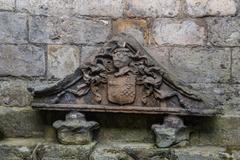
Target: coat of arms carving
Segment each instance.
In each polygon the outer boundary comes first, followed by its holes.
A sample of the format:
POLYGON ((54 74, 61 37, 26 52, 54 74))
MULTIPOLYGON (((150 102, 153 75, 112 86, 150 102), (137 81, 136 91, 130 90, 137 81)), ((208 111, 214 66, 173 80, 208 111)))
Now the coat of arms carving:
POLYGON ((204 96, 196 92, 183 83, 179 81, 167 70, 160 64, 155 61, 148 53, 133 37, 123 34, 112 37, 99 51, 95 51, 90 60, 76 70, 74 74, 69 75, 62 80, 51 86, 44 87, 39 89, 35 88, 28 89, 34 94, 33 108, 37 109, 46 110, 75 110, 66 116, 66 122, 58 121, 54 123, 54 127, 58 129, 58 138, 61 143, 72 144, 78 143, 79 144, 92 141, 91 128, 97 124, 96 122, 87 122, 84 118, 83 114, 75 112, 78 111, 101 112, 134 113, 147 114, 167 114, 162 124, 155 124, 151 127, 156 137, 156 145, 159 147, 170 147, 170 146, 187 144, 190 133, 184 124, 182 119, 176 115, 207 116, 213 116, 219 113, 214 107, 213 103, 209 99, 210 97, 204 96), (69 134, 71 138, 68 139, 69 134))
POLYGON ((39 89, 35 88, 29 90, 34 93, 35 98, 34 99, 33 107, 40 109, 69 110, 73 110, 101 112, 118 112, 156 114, 163 113, 185 115, 212 115, 217 113, 215 109, 212 108, 212 104, 208 97, 202 95, 192 90, 185 84, 176 80, 173 74, 166 70, 162 65, 157 63, 137 41, 132 37, 121 33, 120 35, 114 36, 98 51, 97 51, 91 56, 90 60, 76 70, 74 74, 68 76, 54 85, 45 87, 39 89))

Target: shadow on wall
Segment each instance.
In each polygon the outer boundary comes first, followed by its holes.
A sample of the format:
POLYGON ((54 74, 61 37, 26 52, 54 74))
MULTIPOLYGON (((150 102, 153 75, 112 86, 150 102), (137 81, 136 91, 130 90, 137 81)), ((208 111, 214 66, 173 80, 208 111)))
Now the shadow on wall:
MULTIPOLYGON (((93 136, 101 143, 110 142, 129 142, 150 143, 154 143, 154 135, 151 129, 152 124, 160 123, 161 124, 165 115, 147 115, 135 114, 101 113, 85 113, 87 121, 97 121, 100 125, 100 129, 93 133, 97 136, 93 136)), ((191 129, 190 145, 211 144, 211 141, 217 140, 218 129, 220 129, 215 127, 218 126, 218 121, 216 118, 206 117, 193 117, 187 116, 182 118, 184 118, 185 125, 191 129)), ((65 120, 65 115, 69 112, 44 111, 40 111, 41 116, 44 121, 45 125, 54 130, 52 126, 53 122, 57 120, 65 120)), ((55 134, 55 132, 51 132, 55 134)))

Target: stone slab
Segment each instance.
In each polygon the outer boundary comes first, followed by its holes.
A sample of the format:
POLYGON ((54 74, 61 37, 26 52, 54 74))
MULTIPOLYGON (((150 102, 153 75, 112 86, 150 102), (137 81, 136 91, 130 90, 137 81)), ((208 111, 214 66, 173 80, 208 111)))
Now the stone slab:
POLYGON ((174 17, 178 15, 180 11, 180 0, 157 0, 159 1, 153 0, 127 0, 126 2, 127 8, 125 12, 125 16, 126 15, 129 17, 174 17))
POLYGON ((186 0, 186 13, 193 17, 212 16, 231 16, 236 14, 237 12, 237 3, 233 0, 186 0))
POLYGON ((124 7, 123 0, 100 0, 102 1, 96 0, 76 0, 66 1, 50 0, 52 1, 46 0, 17 0, 16 2, 17 10, 25 12, 29 12, 34 15, 38 15, 57 16, 66 16, 66 15, 70 17, 73 16, 79 16, 83 15, 92 16, 105 16, 118 17, 122 16, 124 7))
POLYGON ((32 16, 30 19, 30 32, 29 30, 30 41, 36 43, 42 43, 61 44, 65 43, 70 44, 74 43, 75 44, 93 44, 105 42, 110 33, 111 28, 111 24, 110 20, 106 19, 100 19, 102 20, 95 19, 91 20, 75 18, 61 17, 54 17, 36 16, 32 16))
POLYGON ((15 9, 15 0, 0 0, 0 10, 4 10, 11 11, 15 9))
POLYGON ((231 50, 228 48, 222 48, 200 47, 195 47, 193 48, 173 48, 170 52, 170 57, 169 59, 170 63, 170 67, 169 69, 175 73, 177 77, 182 80, 189 83, 199 83, 204 82, 202 83, 217 82, 228 82, 230 79, 231 54, 231 50))
POLYGON ((23 44, 25 45, 0 45, 0 76, 9 76, 7 75, 16 76, 25 76, 29 77, 36 76, 44 76, 45 74, 45 51, 43 47, 40 47, 32 45, 27 45, 23 44))
POLYGON ((10 106, 21 107, 28 106, 30 105, 32 100, 32 96, 27 90, 27 84, 25 81, 19 80, 4 80, 0 81, 0 105, 6 106, 10 106))
POLYGON ((0 132, 2 133, 3 137, 11 138, 20 137, 40 137, 44 135, 43 121, 40 116, 39 112, 35 111, 30 107, 19 108, 17 107, 0 107, 0 132))
POLYGON ((152 33, 153 37, 158 45, 166 45, 170 46, 177 45, 185 46, 190 45, 204 45, 207 37, 206 29, 206 25, 204 21, 200 20, 196 20, 186 19, 182 20, 166 19, 157 19, 153 22, 152 33))
MULTIPOLYGON (((27 15, 22 13, 4 12, 0 12, 0 44, 5 43, 27 43, 28 34, 27 33, 27 15)), ((1 7, 1 2, 0 5, 1 7)))
POLYGON ((209 43, 216 46, 240 46, 240 29, 239 31, 240 25, 240 18, 238 17, 229 17, 227 18, 207 18, 208 30, 209 43))
POLYGON ((79 46, 67 45, 48 45, 48 70, 47 74, 49 78, 54 77, 52 78, 57 78, 61 79, 68 75, 73 73, 79 66, 80 60, 80 51, 78 47, 79 46))

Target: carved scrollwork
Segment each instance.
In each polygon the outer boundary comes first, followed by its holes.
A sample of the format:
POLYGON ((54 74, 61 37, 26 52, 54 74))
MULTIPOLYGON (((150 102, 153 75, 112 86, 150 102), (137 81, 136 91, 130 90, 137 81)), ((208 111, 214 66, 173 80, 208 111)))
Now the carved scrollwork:
POLYGON ((73 103, 82 103, 83 100, 86 104, 125 105, 142 106, 159 107, 160 103, 166 102, 168 106, 178 106, 187 110, 193 112, 193 108, 197 108, 203 106, 210 105, 209 101, 205 101, 207 98, 190 89, 175 79, 173 75, 165 69, 162 65, 157 63, 137 41, 133 37, 123 34, 114 37, 102 47, 100 51, 96 52, 92 58, 82 66, 76 70, 74 74, 70 75, 55 85, 41 90, 34 90, 35 97, 50 95, 52 94, 51 103, 69 103, 61 101, 68 94, 74 97, 74 100, 83 98, 77 102, 70 102, 73 103))

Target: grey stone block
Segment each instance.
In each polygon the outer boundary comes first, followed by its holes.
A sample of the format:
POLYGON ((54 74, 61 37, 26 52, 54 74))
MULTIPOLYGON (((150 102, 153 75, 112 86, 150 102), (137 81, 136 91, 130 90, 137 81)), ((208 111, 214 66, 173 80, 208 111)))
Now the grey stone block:
POLYGON ((105 41, 110 33, 111 29, 111 23, 108 19, 102 20, 104 19, 98 20, 90 20, 75 18, 70 18, 64 17, 60 18, 56 17, 34 16, 33 15, 30 19, 30 41, 36 43, 48 43, 55 44, 68 43, 83 44, 81 43, 88 44, 92 44, 105 42, 105 41))
POLYGON ((0 12, 0 43, 27 43, 27 35, 28 37, 27 30, 27 15, 22 13, 1 12, 0 12))
POLYGON ((39 47, 32 45, 0 45, 0 76, 5 76, 9 75, 14 76, 43 76, 45 73, 45 52, 43 47, 39 47))
POLYGON ((98 53, 100 51, 101 47, 99 46, 83 46, 81 49, 81 60, 80 64, 83 65, 85 63, 89 62, 91 58, 89 57, 94 57, 94 55, 98 53))
POLYGON ((232 77, 234 82, 240 82, 240 72, 239 74, 240 66, 240 48, 233 48, 232 51, 232 77))
POLYGON ((188 19, 184 20, 164 19, 156 19, 153 23, 152 31, 153 33, 152 34, 155 40, 158 45, 184 45, 182 46, 191 45, 204 45, 207 37, 206 31, 205 22, 201 20, 194 20, 188 19))
POLYGON ((27 83, 23 81, 19 80, 3 80, 5 81, 0 81, 0 105, 7 106, 13 106, 18 107, 29 106, 32 100, 32 96, 31 95, 27 90, 27 83))
POLYGON ((6 10, 11 11, 15 9, 15 0, 0 0, 0 10, 6 10))
POLYGON ((36 111, 33 110, 29 107, 20 108, 14 107, 0 107, 0 131, 3 135, 3 136, 8 138, 23 137, 42 137, 44 133, 43 132, 43 123, 40 114, 36 111))
POLYGON ((63 145, 51 143, 44 143, 38 147, 37 154, 38 156, 36 157, 42 160, 88 160, 88 158, 92 152, 96 144, 97 143, 92 143, 88 145, 63 145))
POLYGON ((0 160, 28 160, 33 159, 33 155, 32 154, 34 149, 37 145, 43 141, 43 139, 18 139, 12 138, 14 139, 7 139, 0 142, 0 160))
POLYGON ((228 16, 235 15, 237 11, 237 3, 233 0, 186 0, 186 13, 193 17, 212 16, 228 16))
POLYGON ((229 17, 227 18, 207 18, 208 28, 208 32, 209 42, 214 45, 217 46, 240 46, 240 29, 239 31, 240 25, 240 18, 238 17, 229 17))
POLYGON ((180 11, 180 0, 157 0, 159 1, 153 0, 140 0, 142 1, 134 0, 128 0, 126 1, 127 5, 127 8, 125 12, 126 15, 130 17, 140 16, 141 17, 174 17, 178 15, 180 11))
POLYGON ((68 75, 73 73, 79 66, 80 60, 80 51, 78 47, 77 46, 69 45, 49 45, 48 48, 48 71, 47 73, 49 78, 53 77, 56 78, 63 78, 68 75))
POLYGON ((207 118, 199 120, 195 119, 196 120, 191 120, 191 122, 193 126, 194 127, 193 132, 192 140, 195 139, 195 141, 192 141, 192 145, 199 145, 226 146, 238 146, 240 143, 240 137, 239 139, 240 131, 239 121, 240 117, 238 115, 234 116, 235 115, 224 115, 219 117, 211 118, 207 118), (195 133, 195 137, 194 139, 194 135, 195 133))
POLYGON ((183 149, 175 149, 174 152, 175 155, 177 160, 222 160, 222 159, 220 155, 221 152, 225 152, 225 148, 217 147, 206 146, 204 147, 191 147, 183 149))
POLYGON ((231 50, 228 48, 214 48, 202 47, 199 47, 195 48, 173 48, 170 52, 170 70, 174 72, 179 79, 181 79, 186 82, 191 83, 199 83, 204 82, 202 83, 215 82, 228 82, 230 79, 231 54, 231 50))
POLYGON ((16 2, 17 10, 22 11, 29 12, 32 14, 36 15, 65 16, 77 16, 82 15, 97 16, 105 16, 118 17, 122 16, 124 7, 123 0, 100 0, 102 1, 96 0, 74 0, 68 1, 50 0, 52 1, 46 0, 17 0, 16 2))

